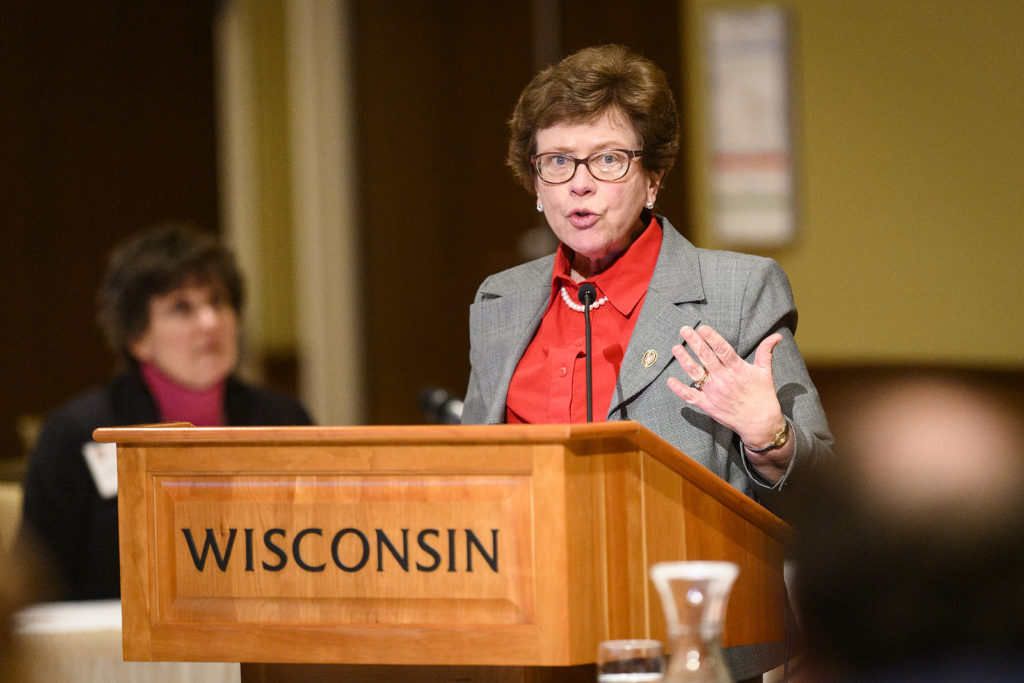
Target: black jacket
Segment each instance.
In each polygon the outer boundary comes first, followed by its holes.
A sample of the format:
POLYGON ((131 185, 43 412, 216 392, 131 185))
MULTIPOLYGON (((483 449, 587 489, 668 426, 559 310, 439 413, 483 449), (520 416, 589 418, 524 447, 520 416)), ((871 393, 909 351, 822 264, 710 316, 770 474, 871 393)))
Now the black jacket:
MULTIPOLYGON (((83 455, 83 446, 91 440, 95 428, 160 422, 158 409, 139 372, 133 369, 117 376, 107 385, 79 396, 55 411, 47 418, 29 462, 24 483, 22 534, 40 546, 46 560, 55 563, 57 578, 62 584, 56 597, 62 599, 115 599, 120 596, 117 503, 116 497, 105 499, 98 492, 83 455)), ((225 393, 225 411, 227 423, 232 426, 264 426, 309 425, 312 421, 303 406, 293 398, 229 378, 225 393)))

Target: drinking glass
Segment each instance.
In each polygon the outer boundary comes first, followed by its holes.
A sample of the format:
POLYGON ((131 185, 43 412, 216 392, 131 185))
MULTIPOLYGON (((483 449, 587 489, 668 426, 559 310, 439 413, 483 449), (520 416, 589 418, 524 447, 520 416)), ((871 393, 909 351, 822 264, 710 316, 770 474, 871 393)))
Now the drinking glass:
POLYGON ((606 640, 599 644, 597 660, 598 683, 644 683, 662 681, 665 670, 665 661, 661 642, 656 640, 640 639, 606 640))

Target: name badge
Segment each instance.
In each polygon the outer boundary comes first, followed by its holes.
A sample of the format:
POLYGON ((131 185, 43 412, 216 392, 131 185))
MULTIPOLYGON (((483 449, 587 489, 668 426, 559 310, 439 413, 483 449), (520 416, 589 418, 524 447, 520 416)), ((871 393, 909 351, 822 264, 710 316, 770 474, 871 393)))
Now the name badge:
POLYGON ((91 441, 83 444, 83 454, 89 470, 98 491, 104 499, 116 498, 118 490, 116 448, 116 443, 100 443, 91 441))

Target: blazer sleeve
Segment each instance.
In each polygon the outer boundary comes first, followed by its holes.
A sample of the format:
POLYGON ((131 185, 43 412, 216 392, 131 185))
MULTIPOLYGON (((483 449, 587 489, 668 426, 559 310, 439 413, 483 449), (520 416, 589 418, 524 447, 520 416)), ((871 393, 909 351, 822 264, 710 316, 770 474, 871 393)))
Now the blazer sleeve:
POLYGON ((481 302, 499 298, 497 294, 489 293, 488 283, 492 280, 493 276, 486 279, 479 287, 474 297, 473 305, 470 310, 470 324, 469 328, 470 342, 470 361, 471 367, 469 380, 464 400, 462 416, 461 420, 462 424, 483 424, 487 422, 488 404, 481 385, 479 369, 474 361, 476 354, 475 349, 479 344, 478 336, 479 332, 473 311, 481 302))
POLYGON ((784 505, 781 492, 813 477, 809 474, 831 460, 833 441, 822 406, 794 337, 797 324, 797 313, 789 281, 781 267, 772 259, 758 259, 759 267, 752 269, 743 295, 737 352, 749 362, 753 362, 757 347, 764 338, 776 332, 782 334, 782 341, 774 348, 772 367, 777 394, 784 414, 790 421, 795 448, 793 459, 785 476, 773 485, 756 474, 744 455, 743 462, 754 484, 754 496, 766 507, 780 513, 784 505))

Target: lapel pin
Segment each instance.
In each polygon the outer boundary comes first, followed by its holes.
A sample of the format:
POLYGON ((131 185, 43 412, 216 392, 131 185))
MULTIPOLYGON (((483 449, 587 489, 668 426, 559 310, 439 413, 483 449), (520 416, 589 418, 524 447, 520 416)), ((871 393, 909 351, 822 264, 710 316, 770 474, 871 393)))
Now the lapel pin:
POLYGON ((657 361, 658 355, 657 351, 653 350, 648 350, 643 354, 641 362, 644 368, 650 368, 657 361))

